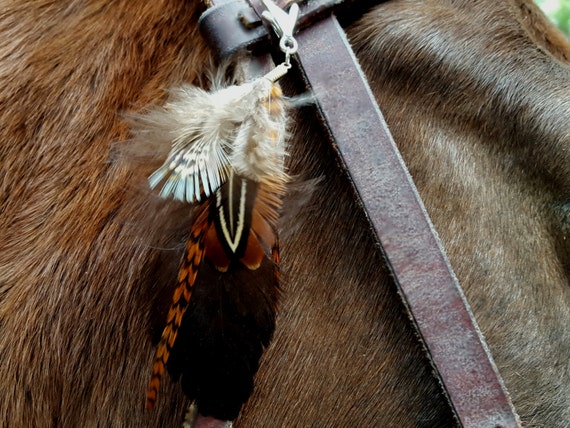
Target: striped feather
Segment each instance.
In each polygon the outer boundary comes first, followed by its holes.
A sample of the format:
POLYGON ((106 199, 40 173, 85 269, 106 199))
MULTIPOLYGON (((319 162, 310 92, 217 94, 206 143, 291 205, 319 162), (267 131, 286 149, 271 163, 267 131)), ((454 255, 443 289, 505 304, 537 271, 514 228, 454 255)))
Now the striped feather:
MULTIPOLYGON (((227 331, 234 331, 238 338, 247 337, 244 349, 258 349, 254 354, 227 356, 235 359, 236 383, 227 399, 240 407, 251 391, 247 392, 257 368, 262 350, 268 344, 275 325, 275 305, 280 274, 279 265, 280 260, 277 226, 287 176, 283 167, 286 130, 285 104, 279 86, 264 78, 251 82, 207 92, 189 85, 173 91, 173 99, 162 109, 156 109, 136 118, 134 132, 137 138, 154 138, 172 143, 171 150, 164 164, 148 178, 152 188, 164 183, 160 195, 191 203, 204 200, 198 208, 163 333, 156 352, 146 403, 147 410, 153 408, 157 397, 161 378, 166 368, 189 304, 197 277, 201 271, 206 279, 214 272, 222 273, 216 281, 221 285, 237 278, 250 278, 247 283, 241 283, 248 298, 255 297, 253 314, 268 314, 256 319, 255 330, 243 329, 240 318, 224 320, 227 331), (248 369, 246 378, 240 377, 244 366, 248 369), (239 363, 243 358, 250 358, 243 367, 239 363), (201 268, 204 258, 208 263, 201 268)), ((211 367, 210 354, 201 355, 187 354, 205 343, 217 343, 218 332, 209 330, 212 320, 207 316, 205 320, 197 320, 205 314, 196 308, 185 316, 191 322, 199 322, 200 330, 181 334, 192 346, 187 349, 184 339, 176 348, 184 350, 184 357, 175 352, 168 369, 176 377, 181 373, 188 373, 201 367, 178 367, 180 359, 184 360, 189 355, 211 367), (206 336, 201 331, 210 331, 213 337, 206 336)), ((197 305, 210 305, 201 283, 196 290, 197 305)), ((201 403, 207 407, 225 404, 209 400, 201 403)), ((235 289, 235 304, 242 304, 239 290, 235 289)), ((191 376, 182 377, 182 383, 188 382, 191 376)), ((193 387, 184 391, 192 395, 193 387)))
POLYGON ((205 252, 204 239, 209 226, 206 205, 204 205, 199 212, 191 230, 184 259, 179 275, 177 286, 174 292, 172 303, 167 316, 167 322, 158 345, 153 365, 153 372, 147 392, 146 408, 150 411, 154 406, 160 385, 160 381, 165 369, 171 351, 174 345, 180 325, 191 298, 193 288, 199 268, 203 260, 205 252))
POLYGON ((279 177, 287 179, 283 170, 284 146, 286 135, 286 104, 279 86, 265 78, 260 78, 251 82, 225 87, 215 87, 211 93, 191 85, 185 85, 171 91, 171 97, 164 107, 154 107, 142 114, 128 116, 134 141, 142 147, 149 146, 170 146, 170 150, 163 164, 149 176, 148 182, 152 189, 161 185, 160 196, 191 203, 199 202, 213 194, 227 179, 231 171, 256 182, 262 182, 279 177))

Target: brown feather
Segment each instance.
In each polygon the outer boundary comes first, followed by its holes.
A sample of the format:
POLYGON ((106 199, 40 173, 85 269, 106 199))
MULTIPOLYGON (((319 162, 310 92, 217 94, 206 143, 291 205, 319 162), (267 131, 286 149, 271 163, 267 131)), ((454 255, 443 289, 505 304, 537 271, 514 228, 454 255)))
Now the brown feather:
POLYGON ((218 271, 223 272, 227 271, 231 262, 224 250, 217 235, 215 227, 211 225, 208 230, 206 237, 206 257, 215 267, 218 271))
POLYGON ((146 409, 151 410, 154 406, 160 385, 160 380, 165 370, 166 365, 177 336, 178 330, 182 322, 183 316, 189 304, 197 274, 205 254, 205 236, 209 226, 207 211, 207 204, 201 204, 196 219, 192 226, 183 263, 179 274, 178 283, 173 295, 173 300, 167 316, 167 323, 164 329, 156 351, 151 380, 147 392, 146 409))
MULTIPOLYGON (((181 266, 177 285, 173 294, 172 303, 167 316, 166 324, 156 351, 151 379, 147 392, 146 409, 152 409, 157 398, 161 378, 164 372, 192 295, 192 291, 204 257, 220 272, 227 272, 233 262, 239 262, 249 270, 257 270, 265 258, 272 258, 275 264, 275 278, 279 280, 279 260, 277 230, 277 223, 283 190, 283 185, 278 183, 266 184, 258 184, 250 181, 247 185, 252 190, 247 192, 245 197, 254 199, 244 204, 251 212, 243 215, 251 220, 244 220, 246 229, 243 234, 247 242, 242 255, 238 259, 235 253, 229 253, 222 243, 227 237, 214 225, 220 222, 220 211, 216 204, 218 195, 213 195, 200 205, 192 225, 184 259, 181 266)), ((222 195, 232 190, 232 186, 241 186, 241 176, 234 181, 229 180, 220 191, 222 195)), ((236 213, 241 202, 237 198, 234 202, 236 213)))
POLYGON ((251 231, 248 237, 247 246, 244 254, 240 261, 242 263, 250 270, 257 270, 260 266, 262 261, 266 256, 264 249, 260 242, 251 231))

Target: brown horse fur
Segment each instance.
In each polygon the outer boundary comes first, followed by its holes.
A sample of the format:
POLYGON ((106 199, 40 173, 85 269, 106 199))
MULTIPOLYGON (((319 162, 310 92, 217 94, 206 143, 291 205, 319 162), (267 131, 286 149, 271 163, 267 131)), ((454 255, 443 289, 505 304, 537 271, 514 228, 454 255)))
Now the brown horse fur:
MULTIPOLYGON (((188 405, 178 385, 166 380, 156 410, 145 413, 143 405, 156 340, 162 328, 182 250, 188 217, 185 206, 157 201, 145 187, 145 179, 159 164, 116 162, 112 148, 129 137, 122 113, 165 102, 165 89, 181 82, 201 82, 209 54, 197 31, 199 4, 183 1, 18 1, 0 2, 0 201, 0 419, 6 427, 179 426, 188 405)), ((425 1, 392 0, 375 8, 347 31, 467 295, 525 427, 566 427, 570 425, 570 341, 569 234, 570 159, 568 121, 570 114, 570 47, 529 0, 425 1)), ((441 427, 453 425, 451 414, 410 327, 370 232, 311 110, 305 107, 297 115, 299 125, 291 145, 290 171, 308 178, 322 177, 311 202, 285 220, 282 233, 282 267, 285 280, 275 338, 263 360, 254 393, 235 426, 324 426, 441 427)))

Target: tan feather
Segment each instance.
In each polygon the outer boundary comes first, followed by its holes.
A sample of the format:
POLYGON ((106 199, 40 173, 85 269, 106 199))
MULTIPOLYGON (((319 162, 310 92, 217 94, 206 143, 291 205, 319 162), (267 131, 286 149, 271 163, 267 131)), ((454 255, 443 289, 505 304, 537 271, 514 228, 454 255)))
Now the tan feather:
POLYGON ((226 180, 230 170, 254 181, 260 182, 276 178, 284 180, 283 161, 285 154, 286 121, 285 104, 279 85, 263 77, 250 82, 214 89, 208 92, 191 85, 182 86, 171 91, 171 99, 165 106, 151 109, 145 113, 134 116, 131 127, 134 139, 143 145, 147 143, 171 145, 171 150, 162 166, 149 177, 149 184, 153 188, 164 182, 160 195, 166 198, 171 196, 175 199, 191 203, 199 201, 215 192, 226 180))

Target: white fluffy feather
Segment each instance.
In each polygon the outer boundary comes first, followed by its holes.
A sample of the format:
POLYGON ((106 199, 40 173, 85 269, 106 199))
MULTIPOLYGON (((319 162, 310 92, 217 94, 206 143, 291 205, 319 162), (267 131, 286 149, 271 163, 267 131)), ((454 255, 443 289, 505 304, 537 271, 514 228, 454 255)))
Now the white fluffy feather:
POLYGON ((252 82, 216 89, 210 93, 190 85, 173 90, 171 99, 164 107, 153 109, 135 118, 132 129, 136 139, 171 145, 171 149, 164 164, 149 177, 149 183, 152 188, 164 181, 160 195, 192 203, 210 195, 223 184, 231 170, 250 179, 260 182, 271 180, 286 180, 286 175, 283 170, 284 146, 286 131, 286 121, 285 106, 279 89, 265 77, 252 82))

